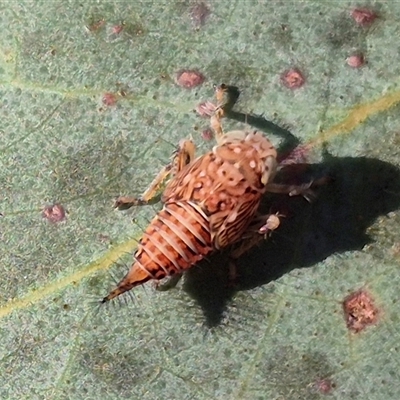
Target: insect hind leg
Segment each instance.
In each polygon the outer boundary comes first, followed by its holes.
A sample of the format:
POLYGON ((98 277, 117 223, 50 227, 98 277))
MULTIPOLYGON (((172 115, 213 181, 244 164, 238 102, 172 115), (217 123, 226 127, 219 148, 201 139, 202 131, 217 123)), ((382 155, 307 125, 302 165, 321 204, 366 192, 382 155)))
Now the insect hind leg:
POLYGON ((279 217, 283 217, 284 215, 278 212, 277 213, 264 215, 259 215, 255 217, 243 235, 242 241, 235 245, 229 256, 229 277, 230 285, 234 286, 237 280, 237 270, 236 266, 237 260, 254 247, 266 239, 268 239, 272 232, 278 228, 280 224, 280 220, 279 217))
POLYGON ((274 183, 274 182, 266 184, 266 191, 271 193, 282 194, 287 194, 290 196, 301 196, 305 198, 308 202, 312 202, 316 197, 315 193, 313 189, 322 185, 327 184, 330 180, 330 178, 326 176, 303 184, 298 185, 286 184, 274 183))
POLYGON ((159 194, 161 186, 169 176, 174 176, 195 158, 195 146, 191 140, 182 140, 178 146, 172 157, 172 161, 168 165, 164 166, 151 183, 144 193, 138 197, 130 196, 120 196, 115 200, 114 207, 120 210, 125 210, 130 208, 133 206, 137 206, 146 205, 159 194))
POLYGON ((229 113, 237 101, 239 95, 239 91, 237 87, 223 84, 218 85, 214 85, 215 96, 217 101, 215 109, 211 117, 210 124, 213 131, 214 131, 217 142, 218 143, 223 136, 224 133, 222 128, 221 119, 229 114, 229 113))

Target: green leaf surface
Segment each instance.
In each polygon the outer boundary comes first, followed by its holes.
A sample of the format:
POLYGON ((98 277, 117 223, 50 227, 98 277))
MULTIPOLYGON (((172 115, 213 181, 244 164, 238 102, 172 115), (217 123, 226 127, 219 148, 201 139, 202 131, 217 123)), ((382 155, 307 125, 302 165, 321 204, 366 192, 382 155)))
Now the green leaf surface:
POLYGON ((400 391, 400 304, 398 300, 400 252, 400 107, 400 65, 399 60, 400 2, 369 2, 366 6, 379 15, 369 26, 357 25, 350 13, 359 3, 349 1, 331 2, 225 1, 191 1, 162 2, 142 1, 123 2, 25 1, 0 3, 0 166, 1 299, 0 399, 323 399, 398 399, 400 391), (201 101, 213 101, 212 84, 222 82, 240 87, 241 95, 231 119, 223 122, 225 129, 246 127, 240 120, 262 127, 278 147, 285 142, 269 121, 284 127, 303 144, 310 167, 301 168, 303 182, 322 175, 333 179, 318 190, 315 202, 283 196, 271 197, 265 205, 285 212, 281 226, 264 245, 245 255, 238 263, 238 288, 226 288, 227 255, 217 255, 189 272, 183 284, 165 293, 155 292, 150 285, 133 290, 133 300, 99 308, 97 303, 125 273, 144 226, 160 208, 156 205, 127 212, 112 211, 114 196, 140 194, 169 158, 179 140, 192 136, 200 154, 214 145, 200 136, 210 123, 193 111, 201 101), (377 322, 356 334, 347 329, 342 302, 351 293, 362 289, 371 295, 378 310, 377 322), (176 76, 181 69, 198 69, 206 78, 204 84, 190 90, 177 85, 176 76), (304 85, 294 91, 282 85, 281 73, 295 67, 306 77, 304 85), (68 211, 65 221, 51 224, 42 214, 45 206, 59 203, 68 211), (353 69, 345 61, 353 53, 364 53, 367 64, 353 69), (107 105, 102 101, 106 93, 115 93, 116 105, 107 105))

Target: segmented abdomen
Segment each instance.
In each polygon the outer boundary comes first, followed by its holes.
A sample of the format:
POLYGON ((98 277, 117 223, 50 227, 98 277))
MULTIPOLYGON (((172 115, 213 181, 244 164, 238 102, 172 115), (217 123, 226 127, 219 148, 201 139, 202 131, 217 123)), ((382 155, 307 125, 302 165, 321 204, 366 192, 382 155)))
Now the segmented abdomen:
POLYGON ((198 207, 189 202, 167 203, 162 210, 157 214, 145 231, 140 241, 135 256, 135 261, 129 271, 119 283, 116 288, 105 297, 102 302, 106 302, 122 294, 127 291, 152 279, 159 280, 165 277, 182 272, 198 262, 208 253, 212 251, 209 223, 205 214, 198 211, 198 207))

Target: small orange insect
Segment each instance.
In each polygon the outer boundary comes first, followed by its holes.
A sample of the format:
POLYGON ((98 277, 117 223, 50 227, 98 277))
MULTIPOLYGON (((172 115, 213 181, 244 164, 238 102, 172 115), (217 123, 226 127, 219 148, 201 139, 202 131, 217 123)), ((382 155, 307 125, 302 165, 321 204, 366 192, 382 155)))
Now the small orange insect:
MULTIPOLYGON (((158 281, 169 276, 180 277, 184 271, 190 268, 211 252, 224 248, 241 240, 257 213, 262 196, 267 191, 299 194, 293 187, 288 188, 284 185, 271 184, 277 169, 277 152, 272 143, 259 132, 233 131, 224 134, 220 121, 224 113, 223 109, 228 88, 224 84, 216 87, 217 106, 211 120, 211 125, 216 135, 217 145, 209 152, 195 159, 194 157, 195 147, 192 141, 186 140, 181 142, 171 164, 163 168, 142 197, 119 197, 114 206, 119 209, 126 209, 132 206, 147 204, 169 173, 174 175, 167 185, 162 196, 163 207, 144 232, 134 256, 135 259, 130 270, 118 284, 102 301, 104 303, 150 280, 158 281)), ((247 250, 255 239, 251 237, 249 246, 240 247, 247 250)), ((269 221, 265 216, 262 225, 269 221)), ((236 255, 244 253, 240 250, 236 255)), ((257 237, 263 236, 256 232, 257 237)))

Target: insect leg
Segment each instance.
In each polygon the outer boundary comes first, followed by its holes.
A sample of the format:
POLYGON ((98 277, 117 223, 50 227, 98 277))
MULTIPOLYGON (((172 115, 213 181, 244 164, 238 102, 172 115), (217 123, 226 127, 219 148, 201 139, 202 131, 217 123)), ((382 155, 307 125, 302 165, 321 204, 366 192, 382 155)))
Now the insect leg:
POLYGON ((249 250, 256 245, 262 240, 270 236, 270 233, 275 230, 280 226, 280 217, 284 217, 284 215, 278 212, 264 215, 258 215, 253 219, 251 223, 243 234, 241 242, 235 246, 230 256, 235 259, 240 257, 249 250))
POLYGON ((194 143, 190 140, 183 139, 185 140, 181 140, 176 151, 175 151, 173 155, 172 166, 171 174, 174 176, 179 172, 187 165, 193 161, 195 157, 195 147, 194 143))
POLYGON ((147 205, 151 199, 155 197, 161 185, 171 172, 172 167, 171 163, 166 166, 160 171, 142 195, 138 197, 128 196, 120 196, 115 200, 114 207, 120 210, 124 210, 128 209, 133 206, 147 205))
POLYGON ((295 196, 300 195, 304 197, 307 201, 311 202, 315 198, 315 194, 312 188, 320 186, 328 183, 332 178, 325 176, 316 180, 313 180, 307 183, 299 185, 282 184, 274 183, 268 183, 266 186, 266 191, 271 193, 286 194, 290 196, 295 196))
POLYGON ((223 135, 223 131, 221 121, 225 114, 224 109, 225 105, 229 102, 228 95, 229 97, 229 87, 223 84, 214 86, 215 91, 215 95, 217 100, 216 108, 211 118, 210 124, 212 129, 214 130, 217 142, 223 135))
POLYGON ((159 192, 160 188, 165 180, 171 175, 174 175, 180 171, 184 166, 188 164, 194 159, 195 147, 192 141, 188 140, 184 140, 179 143, 179 145, 173 156, 172 161, 160 171, 142 195, 138 197, 128 196, 120 196, 115 200, 114 207, 120 210, 126 210, 133 206, 147 205, 159 192))
POLYGON ((236 262, 238 259, 252 248, 257 245, 263 240, 267 239, 270 235, 272 231, 276 230, 280 226, 280 221, 279 217, 285 216, 277 211, 276 213, 264 215, 259 215, 254 218, 252 222, 243 235, 243 240, 234 248, 230 254, 229 269, 229 280, 234 283, 237 277, 236 268, 236 262))
POLYGON ((245 239, 236 247, 233 250, 230 254, 230 259, 232 260, 236 260, 238 259, 244 254, 263 240, 264 240, 264 237, 257 231, 249 232, 245 239))
POLYGON ((265 190, 271 193, 283 194, 287 194, 290 196, 295 196, 300 195, 304 197, 307 201, 311 202, 315 196, 314 191, 310 188, 314 185, 314 181, 305 184, 299 185, 282 184, 272 183, 268 183, 265 190))

